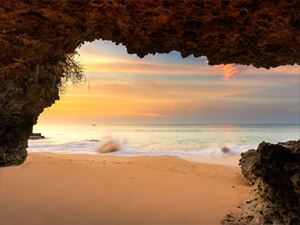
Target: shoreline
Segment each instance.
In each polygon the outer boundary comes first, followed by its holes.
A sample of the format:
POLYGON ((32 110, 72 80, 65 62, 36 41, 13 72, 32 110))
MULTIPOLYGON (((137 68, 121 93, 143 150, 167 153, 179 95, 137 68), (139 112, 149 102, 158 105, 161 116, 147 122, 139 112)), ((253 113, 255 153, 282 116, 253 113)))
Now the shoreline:
POLYGON ((51 225, 87 224, 91 225, 98 224, 187 224, 219 224, 226 214, 232 213, 236 214, 241 211, 236 206, 247 199, 248 183, 242 175, 238 166, 220 165, 215 162, 191 162, 175 156, 144 156, 124 157, 93 154, 29 152, 28 158, 24 164, 16 167, 0 168, 1 187, 0 192, 0 216, 3 223, 13 225, 21 224, 28 225, 42 224, 51 225))
POLYGON ((28 154, 52 154, 73 155, 83 155, 81 156, 88 155, 104 157, 129 157, 127 158, 136 157, 173 157, 177 158, 193 163, 209 164, 216 165, 230 166, 239 167, 239 159, 241 158, 240 154, 235 154, 220 156, 211 157, 207 156, 192 156, 170 155, 163 155, 156 154, 158 155, 144 154, 112 154, 108 153, 86 152, 78 152, 58 151, 29 151, 28 154))

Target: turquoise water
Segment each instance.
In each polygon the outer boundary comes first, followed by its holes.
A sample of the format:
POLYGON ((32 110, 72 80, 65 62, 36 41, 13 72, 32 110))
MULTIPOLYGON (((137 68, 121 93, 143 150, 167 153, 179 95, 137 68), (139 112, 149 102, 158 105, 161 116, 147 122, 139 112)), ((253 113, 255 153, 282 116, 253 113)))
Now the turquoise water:
POLYGON ((40 140, 30 140, 28 151, 36 151, 80 153, 96 153, 99 148, 108 140, 113 140, 120 143, 122 150, 108 154, 113 155, 172 155, 194 157, 215 157, 238 154, 252 148, 256 148, 259 143, 263 141, 274 143, 281 141, 296 140, 300 139, 300 130, 299 125, 98 125, 94 126, 90 125, 68 125, 64 126, 38 125, 34 127, 34 132, 40 132, 47 138, 40 140), (225 153, 221 150, 225 146, 231 150, 225 153))

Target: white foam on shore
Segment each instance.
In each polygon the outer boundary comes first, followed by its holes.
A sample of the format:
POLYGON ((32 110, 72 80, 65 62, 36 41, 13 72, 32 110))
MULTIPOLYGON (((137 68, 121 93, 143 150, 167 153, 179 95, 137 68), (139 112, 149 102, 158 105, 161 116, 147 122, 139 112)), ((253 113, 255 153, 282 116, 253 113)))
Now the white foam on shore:
MULTIPOLYGON (((235 155, 240 155, 241 153, 253 148, 256 148, 256 146, 244 145, 238 145, 234 143, 228 143, 220 147, 215 144, 208 148, 200 149, 194 149, 182 150, 178 149, 170 150, 164 150, 142 149, 135 149, 130 146, 126 143, 123 143, 121 150, 113 152, 105 153, 105 155, 116 156, 141 156, 145 155, 154 156, 173 156, 193 158, 204 157, 223 157, 235 155), (227 152, 223 152, 222 149, 225 146, 231 150, 227 152)), ((88 140, 75 142, 63 143, 61 144, 53 143, 49 140, 37 141, 34 140, 29 142, 28 152, 47 152, 80 153, 97 153, 97 151, 105 142, 97 140, 88 140)))

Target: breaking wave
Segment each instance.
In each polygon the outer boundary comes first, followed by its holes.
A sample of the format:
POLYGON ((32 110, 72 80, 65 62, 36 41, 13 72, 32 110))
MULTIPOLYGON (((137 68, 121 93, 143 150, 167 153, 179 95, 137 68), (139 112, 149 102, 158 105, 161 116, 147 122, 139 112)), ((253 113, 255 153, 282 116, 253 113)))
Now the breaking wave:
POLYGON ((100 153, 104 153, 108 155, 129 156, 137 156, 148 155, 157 156, 161 155, 168 156, 195 157, 218 157, 234 155, 238 155, 250 149, 256 148, 256 146, 244 145, 239 145, 235 143, 229 143, 219 146, 217 144, 213 144, 209 147, 196 149, 180 149, 166 150, 146 148, 136 148, 129 145, 127 140, 110 139, 104 140, 97 140, 93 139, 91 140, 87 140, 74 142, 62 143, 60 144, 54 143, 48 140, 38 141, 30 141, 28 151, 31 152, 49 152, 72 153, 90 153, 95 154, 100 153))

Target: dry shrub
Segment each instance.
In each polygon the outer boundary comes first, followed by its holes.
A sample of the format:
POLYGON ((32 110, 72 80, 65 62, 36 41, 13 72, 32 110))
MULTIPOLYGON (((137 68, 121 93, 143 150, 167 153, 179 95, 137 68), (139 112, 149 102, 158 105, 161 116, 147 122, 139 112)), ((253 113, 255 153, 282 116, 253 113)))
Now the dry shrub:
POLYGON ((62 71, 63 76, 62 77, 61 82, 59 85, 59 89, 61 93, 64 93, 69 85, 77 86, 86 84, 88 82, 85 76, 84 76, 82 64, 81 66, 80 61, 80 56, 79 54, 76 50, 75 52, 70 54, 66 54, 64 60, 61 60, 58 64, 58 69, 62 71))

